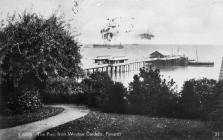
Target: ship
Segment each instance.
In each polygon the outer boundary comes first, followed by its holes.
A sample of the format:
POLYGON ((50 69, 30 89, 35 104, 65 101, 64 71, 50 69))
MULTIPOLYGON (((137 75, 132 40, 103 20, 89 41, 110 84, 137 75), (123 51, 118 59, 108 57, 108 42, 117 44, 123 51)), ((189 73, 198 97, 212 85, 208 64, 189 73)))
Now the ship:
POLYGON ((214 62, 205 62, 197 61, 191 60, 193 61, 189 61, 188 64, 188 65, 195 66, 214 66, 214 62))
POLYGON ((214 62, 202 62, 198 60, 197 48, 196 50, 196 60, 190 60, 188 61, 188 65, 195 66, 206 66, 213 67, 214 66, 214 62))
POLYGON ((107 44, 93 44, 93 48, 105 48, 109 49, 114 48, 120 49, 124 48, 124 46, 120 44, 111 44, 113 45, 107 44))

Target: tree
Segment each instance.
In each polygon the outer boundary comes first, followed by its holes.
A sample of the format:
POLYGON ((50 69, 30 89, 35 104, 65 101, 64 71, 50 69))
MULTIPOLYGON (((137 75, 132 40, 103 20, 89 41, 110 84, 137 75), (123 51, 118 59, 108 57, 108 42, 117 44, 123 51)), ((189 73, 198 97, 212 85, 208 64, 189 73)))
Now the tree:
POLYGON ((142 86, 142 82, 140 80, 140 76, 136 75, 134 75, 133 80, 134 81, 129 84, 129 89, 130 93, 128 97, 130 103, 129 112, 136 113, 143 113, 145 112, 143 108, 146 108, 144 107, 145 105, 145 98, 146 100, 145 96, 146 92, 144 88, 142 86))
POLYGON ((142 90, 142 85, 140 79, 141 78, 137 75, 134 75, 133 80, 134 81, 129 84, 129 91, 131 91, 130 94, 130 100, 132 103, 139 104, 143 103, 143 99, 144 99, 142 94, 144 93, 143 88, 142 90))
POLYGON ((183 112, 182 116, 190 118, 193 118, 197 116, 198 114, 198 108, 197 106, 199 105, 198 98, 197 100, 195 89, 193 83, 190 81, 186 81, 184 84, 183 91, 182 89, 181 101, 180 103, 182 108, 182 112, 183 112))
POLYGON ((219 132, 223 131, 223 82, 222 80, 218 82, 215 89, 215 93, 216 93, 213 99, 213 106, 212 111, 209 115, 212 121, 213 121, 212 126, 213 130, 216 131, 221 131, 219 132))
POLYGON ((207 120, 208 118, 209 113, 213 111, 213 108, 215 104, 217 95, 216 88, 217 83, 216 80, 209 79, 205 78, 201 79, 197 79, 199 80, 192 79, 188 81, 185 82, 182 92, 181 97, 181 104, 183 108, 182 109, 184 110, 185 116, 190 117, 194 117, 207 120))
POLYGON ((101 108, 103 104, 103 100, 105 99, 106 94, 106 90, 111 87, 114 83, 110 77, 109 77, 108 73, 104 72, 97 72, 90 74, 87 78, 82 81, 82 83, 85 94, 87 94, 87 104, 88 106, 97 107, 101 108))
POLYGON ((125 111, 125 105, 126 103, 125 98, 126 92, 127 92, 122 83, 117 82, 115 83, 108 88, 107 88, 105 92, 106 94, 106 96, 103 102, 103 111, 108 112, 120 113, 124 113, 125 111))
POLYGON ((130 103, 130 112, 132 108, 133 110, 134 111, 138 111, 138 113, 140 113, 163 116, 163 115, 168 116, 166 115, 170 116, 173 115, 174 111, 174 105, 176 104, 176 100, 175 91, 173 90, 174 84, 173 80, 167 82, 167 80, 163 79, 161 79, 160 72, 158 69, 154 69, 151 67, 148 69, 140 69, 140 73, 139 76, 134 76, 134 80, 129 86, 130 95, 128 96, 130 103))
POLYGON ((8 20, 8 24, 0 30, 0 50, 2 55, 4 55, 3 62, 1 66, 2 70, 3 84, 6 84, 13 94, 16 90, 31 89, 34 87, 38 90, 43 89, 46 84, 46 82, 49 78, 58 77, 69 77, 76 78, 82 75, 82 71, 80 65, 80 60, 81 56, 79 52, 79 47, 78 43, 74 40, 74 36, 67 30, 64 21, 60 18, 54 15, 46 19, 34 13, 30 14, 25 12, 21 15, 13 16, 8 20))

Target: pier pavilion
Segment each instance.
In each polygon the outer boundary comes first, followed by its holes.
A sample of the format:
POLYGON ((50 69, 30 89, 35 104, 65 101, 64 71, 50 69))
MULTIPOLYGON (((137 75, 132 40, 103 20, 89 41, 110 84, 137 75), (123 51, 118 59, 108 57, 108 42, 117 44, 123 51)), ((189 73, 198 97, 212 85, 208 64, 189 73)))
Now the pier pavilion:
POLYGON ((107 56, 96 56, 98 57, 94 58, 94 61, 95 63, 100 65, 101 64, 115 64, 124 63, 129 60, 127 59, 129 58, 127 58, 124 56, 118 56, 112 57, 109 55, 105 55, 107 56))

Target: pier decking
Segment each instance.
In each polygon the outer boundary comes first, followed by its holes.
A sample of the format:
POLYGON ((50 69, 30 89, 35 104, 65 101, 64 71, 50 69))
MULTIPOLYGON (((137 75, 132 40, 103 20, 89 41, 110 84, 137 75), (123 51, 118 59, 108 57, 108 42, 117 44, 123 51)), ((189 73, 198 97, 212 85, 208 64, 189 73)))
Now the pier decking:
POLYGON ((93 65, 89 67, 84 68, 85 72, 88 72, 92 73, 90 72, 102 71, 102 72, 106 71, 109 72, 107 71, 113 72, 111 71, 117 72, 130 71, 135 70, 140 68, 145 67, 145 62, 147 61, 129 61, 124 63, 110 64, 105 64, 97 65, 93 65))
POLYGON ((164 63, 168 63, 173 61, 176 60, 176 61, 182 58, 186 58, 185 57, 179 56, 174 56, 174 57, 156 58, 148 58, 150 57, 145 58, 145 57, 140 59, 130 60, 131 61, 126 61, 123 63, 104 64, 97 65, 97 64, 83 68, 84 69, 86 73, 93 73, 97 71, 106 72, 104 71, 111 72, 125 72, 138 70, 143 67, 145 67, 150 64, 153 63, 163 61, 164 63))

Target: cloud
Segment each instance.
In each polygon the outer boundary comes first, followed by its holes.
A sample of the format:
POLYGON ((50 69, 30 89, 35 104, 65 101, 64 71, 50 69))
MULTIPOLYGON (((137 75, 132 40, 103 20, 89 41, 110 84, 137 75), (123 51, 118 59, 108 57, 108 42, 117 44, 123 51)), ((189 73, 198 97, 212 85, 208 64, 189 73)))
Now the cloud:
POLYGON ((175 28, 176 32, 184 32, 189 33, 187 32, 194 33, 200 32, 204 29, 204 25, 202 19, 201 19, 197 17, 192 17, 184 16, 186 17, 181 17, 175 20, 172 25, 173 27, 171 28, 175 28))
POLYGON ((171 43, 201 43, 199 42, 212 43, 217 42, 223 44, 223 40, 218 36, 223 36, 223 0, 80 0, 79 15, 74 15, 72 11, 73 0, 18 0, 0 0, 1 10, 3 13, 1 17, 14 10, 21 11, 25 9, 30 9, 43 15, 47 16, 53 13, 59 8, 59 13, 64 13, 65 16, 70 22, 73 27, 78 27, 78 30, 81 34, 80 38, 82 42, 86 42, 90 43, 95 42, 102 42, 101 38, 100 31, 106 23, 106 18, 121 17, 120 23, 123 25, 121 30, 128 29, 132 23, 134 27, 130 32, 120 34, 117 41, 136 43, 146 42, 138 38, 138 35, 142 33, 150 32, 155 35, 154 39, 147 41, 147 43, 160 43, 164 42, 171 43), (130 19, 134 17, 134 21, 130 19))

